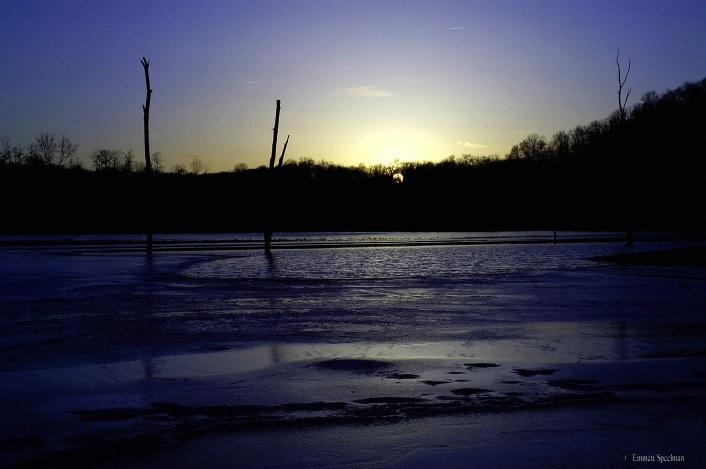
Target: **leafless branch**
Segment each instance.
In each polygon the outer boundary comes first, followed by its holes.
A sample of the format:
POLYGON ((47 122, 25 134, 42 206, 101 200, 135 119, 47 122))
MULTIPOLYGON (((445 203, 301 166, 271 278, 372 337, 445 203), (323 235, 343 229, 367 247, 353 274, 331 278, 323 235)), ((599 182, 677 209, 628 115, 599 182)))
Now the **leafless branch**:
POLYGON ((621 69, 619 59, 619 49, 616 58, 616 62, 618 69, 617 77, 618 79, 618 94, 619 110, 621 122, 625 121, 626 113, 626 104, 628 99, 631 92, 631 88, 628 88, 626 95, 624 99, 622 99, 622 91, 627 79, 630 71, 631 63, 630 59, 628 62, 628 68, 623 79, 621 76, 621 69))

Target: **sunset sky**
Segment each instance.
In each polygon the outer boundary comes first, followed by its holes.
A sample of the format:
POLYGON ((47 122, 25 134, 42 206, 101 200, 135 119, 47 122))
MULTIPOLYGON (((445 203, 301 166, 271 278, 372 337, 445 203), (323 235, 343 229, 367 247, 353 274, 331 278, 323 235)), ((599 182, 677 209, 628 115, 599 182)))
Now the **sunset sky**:
POLYGON ((151 107, 151 149, 162 153, 167 171, 198 158, 213 172, 228 171, 241 162, 252 168, 269 163, 276 100, 281 99, 280 147, 289 133, 288 159, 310 158, 345 165, 388 163, 397 158, 403 161, 438 161, 452 154, 503 155, 532 132, 550 138, 555 133, 607 117, 618 107, 616 54, 619 48, 623 73, 632 62, 626 87, 633 89, 627 105, 635 104, 647 90, 660 93, 706 76, 706 0, 467 0, 463 1, 339 0, 148 0, 0 0, 0 135, 16 145, 29 145, 43 132, 66 136, 79 145, 78 153, 89 169, 88 155, 97 148, 131 150, 144 162, 142 109, 146 93, 141 57, 148 58, 153 92, 151 107))

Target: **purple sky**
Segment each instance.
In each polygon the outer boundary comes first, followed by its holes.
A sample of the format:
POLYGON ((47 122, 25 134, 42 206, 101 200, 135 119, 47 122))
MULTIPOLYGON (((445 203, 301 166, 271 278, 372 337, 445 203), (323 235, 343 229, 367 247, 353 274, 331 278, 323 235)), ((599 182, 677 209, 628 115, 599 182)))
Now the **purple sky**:
POLYGON ((167 171, 198 158, 213 172, 230 170, 240 162, 254 168, 269 161, 276 100, 281 98, 280 145, 290 133, 287 159, 311 158, 346 165, 389 163, 392 159, 438 161, 452 154, 503 155, 532 132, 550 138, 554 133, 605 118, 618 107, 616 54, 619 48, 623 72, 632 61, 627 86, 633 90, 627 105, 635 104, 647 90, 660 93, 706 76, 706 1, 700 0, 533 0, 451 1, 347 0, 343 1, 89 0, 0 0, 0 110, 0 135, 16 145, 29 145, 43 132, 66 136, 79 145, 79 155, 89 168, 88 155, 97 148, 131 150, 143 161, 142 105, 146 94, 141 58, 148 57, 152 84, 151 149, 162 153, 167 171))

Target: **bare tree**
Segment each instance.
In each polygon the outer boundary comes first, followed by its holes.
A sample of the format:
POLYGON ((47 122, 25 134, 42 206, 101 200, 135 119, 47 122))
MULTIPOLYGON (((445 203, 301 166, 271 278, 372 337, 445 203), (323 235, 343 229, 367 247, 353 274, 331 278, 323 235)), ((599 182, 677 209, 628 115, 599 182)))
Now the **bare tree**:
POLYGON ((25 146, 19 145, 21 146, 13 146, 11 152, 10 162, 18 165, 25 164, 28 158, 28 152, 25 146))
MULTIPOLYGON (((151 183, 152 167, 150 149, 149 134, 149 114, 152 90, 150 85, 149 68, 149 62, 144 56, 141 61, 144 70, 146 86, 146 101, 143 107, 144 146, 145 169, 148 179, 146 183, 146 191, 145 196, 146 200, 144 206, 146 210, 149 206, 151 195, 151 183)), ((150 217, 147 216, 148 223, 147 230, 147 240, 146 253, 151 256, 152 252, 153 239, 151 224, 149 224, 150 217)))
POLYGON ((58 146, 58 165, 62 166, 70 161, 76 154, 78 148, 78 144, 73 144, 66 135, 62 135, 59 141, 58 146))
POLYGON ((547 143, 545 137, 534 133, 527 136, 519 145, 519 150, 521 157, 533 161, 539 161, 545 158, 547 151, 547 143))
POLYGON ((549 150, 554 157, 561 160, 565 159, 570 155, 571 147, 571 142, 570 135, 566 132, 562 130, 553 135, 551 140, 548 145, 549 150))
POLYGON ((149 68, 149 62, 144 56, 141 61, 144 70, 146 85, 146 101, 143 107, 143 117, 144 139, 144 150, 146 170, 148 173, 151 172, 150 149, 149 136, 149 115, 152 90, 150 85, 149 68))
POLYGON ((204 170, 204 166, 201 160, 197 158, 194 158, 191 163, 191 172, 192 174, 197 175, 201 174, 204 170))
POLYGON ((10 163, 12 156, 12 148, 11 143, 9 138, 3 137, 0 141, 0 163, 10 163))
POLYGON ((505 157, 509 160, 517 160, 521 159, 521 156, 519 147, 517 144, 512 146, 510 152, 505 157))
POLYGON ((35 142, 31 147, 32 159, 36 159, 38 162, 49 165, 52 164, 58 153, 58 144, 56 143, 54 135, 44 132, 37 137, 35 142))
MULTIPOLYGON (((281 105, 281 100, 276 100, 276 110, 275 121, 273 131, 273 138, 271 150, 271 154, 269 164, 270 173, 269 182, 269 186, 267 189, 268 194, 272 194, 273 184, 273 179, 274 175, 272 172, 275 168, 275 164, 277 145, 277 141, 279 125, 279 121, 281 105)), ((269 256, 271 253, 271 245, 272 233, 271 222, 269 218, 269 214, 265 214, 265 225, 264 235, 265 253, 269 256)), ((279 162, 279 166, 281 166, 289 137, 288 137, 287 142, 284 147, 279 162)))
POLYGON ((123 154, 122 152, 118 150, 96 149, 89 157, 96 171, 115 170, 120 169, 120 161, 123 154))
POLYGON ((626 104, 628 99, 631 92, 631 88, 628 88, 624 99, 622 98, 622 94, 623 88, 627 80, 630 71, 631 61, 628 61, 628 68, 626 72, 624 77, 621 77, 621 68, 619 60, 619 49, 616 58, 617 70, 618 88, 617 92, 618 96, 620 122, 624 123, 627 113, 626 108, 626 104))
MULTIPOLYGON (((616 57, 618 86, 617 95, 618 93, 619 113, 619 120, 621 124, 624 124, 627 116, 626 104, 631 91, 629 87, 624 99, 622 97, 622 92, 630 71, 630 59, 628 62, 628 68, 624 77, 621 77, 621 69, 619 59, 619 49, 616 57)), ((626 231, 626 237, 627 245, 632 246, 634 233, 630 213, 628 213, 626 217, 626 222, 627 226, 626 231)), ((618 151, 620 152, 625 152, 625 147, 624 136, 620 136, 618 151)), ((627 173, 622 176, 627 179, 627 173)), ((622 184, 627 185, 627 180, 622 184)))
POLYGON ((184 164, 183 163, 179 163, 174 166, 173 171, 174 174, 180 175, 182 176, 187 174, 188 172, 184 164))
POLYGON ((131 172, 134 170, 135 164, 134 160, 135 158, 134 153, 132 149, 129 149, 128 151, 124 153, 124 159, 122 167, 123 170, 127 172, 131 172))
POLYGON ((162 156, 161 152, 157 151, 152 154, 151 161, 151 169, 147 169, 148 173, 150 171, 158 174, 163 172, 164 168, 164 159, 162 156))

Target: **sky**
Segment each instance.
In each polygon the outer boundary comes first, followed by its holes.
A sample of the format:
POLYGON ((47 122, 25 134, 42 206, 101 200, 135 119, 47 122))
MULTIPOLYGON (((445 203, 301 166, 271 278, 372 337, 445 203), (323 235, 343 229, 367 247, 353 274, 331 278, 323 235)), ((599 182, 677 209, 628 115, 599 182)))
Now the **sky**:
POLYGON ((152 92, 150 112, 150 148, 161 153, 167 172, 198 159, 212 172, 229 171, 242 162, 251 168, 269 164, 277 99, 281 101, 278 152, 289 134, 285 161, 306 158, 347 166, 389 164, 393 161, 439 161, 451 155, 503 155, 533 132, 550 140, 555 133, 606 118, 618 108, 617 53, 624 76, 630 63, 628 106, 637 103, 646 91, 663 92, 706 77, 706 0, 247 0, 0 0, 0 136, 15 145, 29 145, 42 133, 65 135, 79 146, 78 155, 90 169, 89 154, 98 149, 133 150, 138 161, 144 161, 143 109, 147 92, 141 58, 148 58, 152 92))

